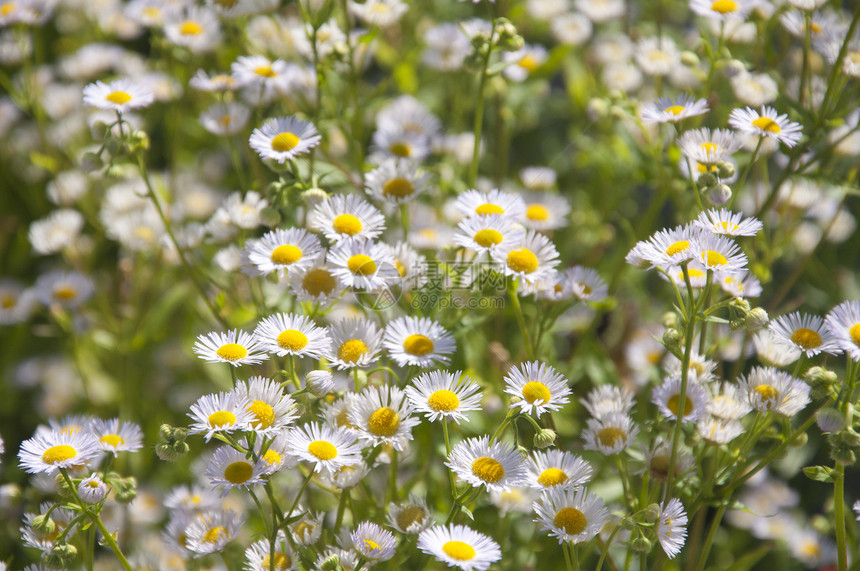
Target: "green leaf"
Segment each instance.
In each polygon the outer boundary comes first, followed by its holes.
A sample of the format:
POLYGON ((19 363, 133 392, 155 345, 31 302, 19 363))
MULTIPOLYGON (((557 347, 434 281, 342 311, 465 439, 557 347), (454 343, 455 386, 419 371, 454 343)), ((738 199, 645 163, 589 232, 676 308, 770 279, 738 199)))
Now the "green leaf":
POLYGON ((809 466, 803 468, 803 473, 810 479, 816 481, 827 483, 834 483, 833 473, 833 469, 825 466, 809 466))
POLYGON ((474 516, 471 510, 464 506, 461 507, 461 512, 467 516, 470 520, 474 521, 474 516))

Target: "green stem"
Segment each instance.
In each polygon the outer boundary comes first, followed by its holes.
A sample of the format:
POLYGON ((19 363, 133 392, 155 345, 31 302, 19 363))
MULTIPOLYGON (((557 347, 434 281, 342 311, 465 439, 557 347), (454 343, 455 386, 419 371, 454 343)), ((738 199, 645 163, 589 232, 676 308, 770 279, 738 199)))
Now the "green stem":
POLYGON ((728 208, 730 211, 747 178, 750 172, 752 167, 756 160, 764 139, 764 136, 760 136, 748 163, 745 167, 735 186, 735 190, 732 195, 728 203, 728 208))
POLYGON ((292 505, 284 518, 285 519, 289 519, 295 509, 298 505, 305 490, 309 484, 314 474, 315 473, 311 470, 308 474, 303 483, 292 505))
POLYGON ((718 529, 720 525, 723 516, 726 510, 726 504, 720 506, 713 520, 712 520, 704 546, 698 560, 696 571, 703 571, 718 529))
POLYGON ((507 289, 524 343, 528 359, 534 359, 535 351, 529 334, 526 326, 524 317, 517 293, 519 279, 509 279, 507 285, 507 289))
POLYGON ((613 530, 606 542, 603 546, 601 554, 597 564, 596 571, 601 571, 603 564, 606 559, 608 555, 609 549, 614 538, 618 532, 622 528, 620 522, 613 530))
POLYGON ((476 94, 475 115, 473 126, 473 133, 474 137, 472 161, 471 162, 468 181, 469 188, 474 188, 476 183, 480 153, 480 146, 482 131, 484 104, 484 98, 483 94, 488 74, 487 72, 491 55, 493 50, 493 43, 495 32, 495 25, 493 25, 491 35, 486 46, 486 53, 484 56, 480 73, 479 84, 476 94))
POLYGON ((846 545, 846 531, 844 507, 844 474, 845 468, 842 464, 837 462, 835 466, 834 491, 834 504, 835 532, 837 544, 838 559, 837 557, 838 571, 847 571, 848 567, 848 563, 846 545))
MULTIPOLYGON (((449 438, 449 434, 447 424, 447 420, 444 416, 440 419, 441 421, 443 434, 445 443, 446 451, 446 459, 450 454, 451 450, 449 438)), ((456 485, 454 475, 452 471, 448 469, 449 482, 452 498, 456 496, 456 485)))
POLYGON ((569 543, 565 542, 562 544, 562 548, 565 560, 566 567, 567 571, 573 571, 574 569, 568 549, 568 544, 569 543))
POLYGON ((349 500, 349 489, 343 489, 339 500, 335 524, 334 530, 334 534, 336 537, 340 529, 347 504, 349 500))

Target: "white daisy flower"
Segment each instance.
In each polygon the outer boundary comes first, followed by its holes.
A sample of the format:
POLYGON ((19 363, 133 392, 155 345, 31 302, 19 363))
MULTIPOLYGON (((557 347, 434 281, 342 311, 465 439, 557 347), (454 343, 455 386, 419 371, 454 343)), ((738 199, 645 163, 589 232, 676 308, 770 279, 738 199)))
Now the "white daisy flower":
MULTIPOLYGON (((77 513, 69 509, 56 507, 48 502, 44 502, 39 507, 39 513, 24 513, 24 526, 19 529, 23 533, 21 538, 24 546, 40 550, 44 554, 50 553, 57 542, 57 538, 61 532, 73 537, 77 529, 77 524, 70 526, 76 517, 77 513), (33 528, 33 520, 39 515, 46 515, 49 509, 53 509, 48 517, 55 527, 52 533, 42 533, 33 528)), ((35 571, 50 571, 47 567, 39 566, 35 571)))
POLYGON ((101 502, 106 496, 109 491, 108 487, 96 473, 81 481, 77 489, 78 494, 82 501, 89 505, 95 505, 101 502))
POLYGON ((58 209, 45 218, 32 222, 29 227, 28 238, 36 254, 47 255, 60 252, 65 248, 74 245, 77 241, 84 224, 84 217, 79 211, 71 209, 58 209))
POLYGON ((695 259, 707 269, 718 272, 743 270, 747 263, 747 256, 736 243, 728 237, 707 233, 702 233, 693 248, 695 259))
POLYGON ((323 254, 323 248, 318 238, 301 227, 300 228, 276 229, 263 235, 261 239, 248 242, 246 246, 247 254, 249 260, 261 274, 266 275, 276 271, 280 274, 313 265, 323 254))
POLYGON ((83 104, 90 106, 104 110, 111 110, 122 113, 149 106, 154 100, 154 94, 148 89, 126 78, 122 78, 106 84, 100 81, 87 85, 83 91, 83 104))
POLYGON ((56 306, 71 310, 77 308, 87 301, 93 294, 95 290, 92 279, 85 275, 74 272, 53 271, 39 276, 34 285, 33 290, 37 299, 47 307, 56 306))
POLYGON ((711 385, 712 391, 712 395, 706 406, 707 413, 719 419, 730 420, 736 420, 741 418, 752 410, 751 406, 748 402, 747 396, 742 392, 738 386, 725 380, 719 387, 716 383, 711 385))
POLYGON ((768 106, 763 106, 760 112, 748 107, 735 109, 731 112, 728 120, 730 125, 742 133, 755 136, 772 138, 790 147, 794 147, 800 139, 802 132, 801 124, 789 121, 787 114, 779 115, 776 110, 768 106))
POLYGON ((571 392, 567 385, 567 380, 551 366, 534 360, 511 368, 504 378, 506 386, 505 392, 521 400, 511 403, 510 408, 519 408, 522 414, 532 414, 538 418, 546 412, 558 410, 565 404, 569 402, 568 396, 571 392))
POLYGON ((288 453, 288 432, 279 432, 275 437, 267 446, 264 452, 263 447, 265 440, 258 440, 254 447, 255 452, 258 456, 263 466, 263 474, 270 475, 275 473, 283 469, 294 467, 299 460, 288 453))
POLYGON ((423 133, 407 128, 396 126, 397 127, 379 128, 374 132, 372 149, 376 151, 374 158, 380 162, 386 158, 408 159, 417 162, 423 161, 430 153, 429 139, 423 133))
MULTIPOLYGON (((681 379, 678 375, 668 378, 652 392, 652 403, 656 404, 661 415, 666 418, 677 419, 679 415, 681 379)), ((709 397, 706 388, 697 382, 688 380, 683 413, 680 418, 684 422, 694 422, 705 413, 709 397)))
POLYGON ((745 429, 742 423, 736 420, 723 419, 706 414, 699 418, 695 425, 698 433, 703 439, 715 444, 727 444, 743 433, 745 429))
POLYGON ((499 513, 503 518, 509 513, 515 513, 530 514, 532 511, 532 506, 539 496, 539 492, 533 488, 522 486, 511 488, 506 492, 502 492, 494 491, 490 493, 490 502, 499 509, 499 513))
POLYGON ((793 345, 788 345, 778 340, 776 336, 768 329, 763 329, 756 334, 753 338, 753 343, 757 357, 764 364, 776 367, 784 367, 797 361, 801 355, 801 350, 793 345))
POLYGON ((584 14, 594 23, 599 23, 621 18, 627 11, 625 0, 574 0, 574 5, 576 9, 584 14))
POLYGON ((353 14, 360 20, 371 26, 378 26, 382 28, 390 26, 398 22, 403 15, 407 12, 409 6, 400 0, 368 0, 362 4, 350 0, 348 6, 349 12, 353 14))
POLYGON ((608 286, 601 276, 594 269, 581 266, 575 266, 565 270, 561 273, 560 280, 564 287, 569 287, 574 296, 579 300, 591 302, 599 302, 606 298, 608 294, 608 286))
POLYGON ((101 449, 116 456, 118 452, 123 451, 134 452, 142 448, 143 434, 138 424, 131 422, 122 422, 117 418, 107 420, 93 419, 85 429, 98 439, 101 449))
POLYGON ((382 161, 380 165, 365 176, 365 191, 372 197, 382 202, 397 205, 407 203, 426 191, 429 184, 430 175, 419 170, 418 164, 413 161, 391 158, 382 161))
POLYGON ((356 530, 350 534, 350 538, 354 547, 359 554, 372 562, 376 562, 385 561, 393 557, 397 545, 397 541, 394 535, 377 524, 367 521, 359 524, 356 530))
POLYGON ((246 457, 244 453, 238 451, 229 446, 222 446, 217 449, 210 459, 205 474, 211 486, 221 488, 222 495, 226 495, 231 489, 238 487, 250 490, 252 486, 265 483, 263 478, 267 465, 262 459, 255 461, 246 457))
POLYGON ((263 352, 259 342, 252 334, 239 330, 232 330, 227 332, 212 332, 199 336, 193 347, 193 352, 208 363, 226 363, 237 367, 243 364, 259 364, 270 357, 263 352))
POLYGON ((334 267, 333 272, 344 287, 351 287, 359 290, 376 291, 392 284, 399 278, 399 274, 388 246, 384 244, 375 242, 367 238, 343 239, 328 252, 326 261, 334 267))
POLYGON ((550 23, 550 27, 553 37, 561 44, 575 46, 579 46, 588 41, 592 34, 593 30, 592 22, 585 16, 577 12, 567 12, 551 19, 550 23))
POLYGON ((412 415, 413 409, 402 390, 396 387, 381 387, 369 386, 358 395, 348 413, 349 422, 358 428, 360 438, 369 442, 373 447, 383 444, 391 445, 396 451, 404 451, 407 441, 412 439, 411 429, 421 421, 418 417, 412 415))
POLYGON ((589 463, 574 455, 564 451, 554 449, 545 451, 537 450, 533 451, 528 466, 525 482, 529 487, 540 490, 558 487, 566 488, 583 486, 592 478, 593 470, 589 463))
POLYGON ((418 548, 423 552, 434 557, 449 567, 456 567, 464 571, 485 571, 491 565, 501 559, 502 555, 499 545, 489 537, 466 526, 453 524, 448 526, 435 526, 422 531, 418 539, 418 548))
POLYGON ((220 392, 216 394, 205 395, 201 397, 190 407, 191 412, 187 415, 194 421, 189 428, 189 434, 206 433, 205 440, 209 441, 216 432, 229 432, 246 430, 255 419, 254 415, 249 410, 251 402, 235 393, 220 392))
POLYGON ((86 465, 100 453, 99 441, 90 433, 82 430, 61 432, 57 431, 38 432, 31 438, 22 443, 18 455, 20 461, 19 466, 27 472, 34 474, 39 473, 56 474, 60 468, 69 469, 86 465))
POLYGON ((634 403, 634 396, 632 392, 626 388, 620 388, 614 385, 599 385, 591 390, 587 396, 581 403, 595 419, 600 419, 612 413, 628 414, 634 403))
POLYGON ((199 54, 212 51, 221 40, 221 28, 217 16, 210 10, 193 7, 187 9, 181 18, 172 18, 164 24, 164 34, 171 43, 188 48, 191 52, 199 54))
POLYGON ((494 188, 487 193, 472 189, 460 193, 455 203, 455 207, 465 216, 486 215, 499 215, 514 218, 522 217, 526 210, 526 206, 522 197, 518 194, 505 192, 494 188))
POLYGON ((526 44, 521 48, 513 52, 503 52, 502 61, 511 64, 504 68, 503 73, 508 79, 517 82, 521 82, 525 80, 545 62, 548 58, 548 51, 543 46, 535 44, 526 44))
POLYGON ((810 389, 808 385, 786 373, 774 368, 754 367, 746 377, 742 377, 738 380, 740 388, 747 396, 752 407, 761 412, 774 411, 785 416, 792 416, 804 408, 810 401, 809 395, 810 389))
MULTIPOLYGON (((322 534, 322 521, 325 514, 321 513, 316 513, 308 511, 300 519, 289 526, 291 534, 295 543, 301 546, 309 546, 315 544, 322 534)), ((296 513, 300 513, 305 511, 301 504, 295 509, 296 513)))
POLYGON ((219 136, 229 136, 234 135, 242 131, 245 127, 250 117, 250 110, 245 106, 239 103, 233 102, 228 103, 218 103, 211 106, 200 114, 199 120, 202 126, 210 133, 219 136))
POLYGON ((596 536, 600 530, 609 520, 609 512, 604 503, 599 497, 592 495, 584 488, 564 488, 554 487, 542 493, 540 499, 534 503, 533 507, 538 519, 534 520, 542 529, 547 531, 561 543, 568 542, 575 544, 588 542, 596 536))
POLYGON ((207 554, 223 551, 227 544, 236 539, 244 522, 244 516, 231 511, 216 510, 204 513, 192 520, 185 530, 185 546, 191 551, 198 554, 207 554))
POLYGON ((350 411, 354 406, 357 394, 353 392, 345 392, 341 398, 331 403, 326 403, 323 408, 322 415, 324 416, 326 425, 335 430, 344 431, 357 439, 360 431, 360 429, 350 421, 350 411))
POLYGON ((785 345, 798 349, 808 357, 812 357, 822 352, 835 355, 841 352, 837 339, 829 329, 824 326, 824 320, 818 316, 795 312, 790 314, 781 316, 771 323, 769 328, 776 341, 785 345))
POLYGON ((448 457, 446 464, 460 479, 475 487, 484 486, 490 491, 495 490, 504 491, 521 484, 525 474, 525 463, 519 452, 508 443, 496 442, 491 444, 487 435, 480 438, 468 438, 455 445, 448 457))
POLYGON ((735 297, 751 299, 759 297, 762 292, 762 287, 760 281, 752 274, 747 271, 742 271, 738 272, 725 272, 719 281, 720 288, 727 293, 735 297))
POLYGON ((358 566, 359 560, 359 556, 357 552, 353 550, 348 550, 332 547, 321 552, 316 561, 316 565, 315 569, 323 569, 323 563, 325 562, 335 555, 337 556, 340 564, 344 569, 346 571, 355 570, 358 566))
POLYGON ((398 241, 394 247, 390 248, 394 263, 400 277, 399 284, 402 291, 410 291, 421 288, 427 281, 427 274, 428 264, 425 256, 420 254, 406 241, 398 241))
POLYGON ((404 534, 418 534, 431 525, 433 521, 424 498, 418 498, 411 494, 409 500, 400 504, 390 503, 389 506, 387 519, 389 526, 394 528, 404 534))
POLYGON ((834 308, 826 317, 826 328, 833 337, 836 344, 856 362, 860 361, 860 301, 845 301, 834 308))
POLYGON ((327 304, 338 298, 344 289, 334 272, 334 268, 321 259, 317 259, 314 264, 305 268, 299 268, 288 273, 289 286, 290 290, 297 298, 298 302, 307 302, 323 304, 327 304))
POLYGON ((272 550, 270 540, 266 538, 256 541, 245 552, 246 566, 243 568, 247 571, 270 571, 273 558, 274 560, 274 570, 279 571, 291 571, 299 569, 301 561, 293 552, 288 542, 286 535, 283 530, 279 530, 275 542, 274 550, 272 550))
POLYGON ((683 506, 678 498, 671 498, 667 504, 661 504, 661 513, 656 526, 656 535, 663 550, 671 560, 682 550, 687 534, 686 527, 688 519, 683 506))
POLYGON ((522 242, 525 236, 525 231, 513 218, 494 215, 475 215, 466 217, 458 223, 457 230, 453 238, 455 244, 477 252, 490 252, 498 247, 504 242, 522 242))
POLYGON ((214 92, 223 92, 234 91, 240 88, 242 84, 229 74, 214 74, 210 76, 206 71, 199 69, 189 81, 189 85, 193 88, 201 91, 214 92))
POLYGON ((194 514, 215 509, 222 503, 218 495, 214 493, 211 489, 197 485, 187 486, 183 485, 172 488, 164 500, 164 506, 170 510, 177 512, 184 512, 194 514))
POLYGON ((339 370, 354 367, 364 367, 368 365, 378 356, 383 334, 373 322, 365 319, 357 318, 352 318, 343 320, 329 326, 329 333, 332 340, 331 349, 327 359, 338 365, 339 370))
POLYGON ((733 213, 726 209, 710 209, 699 214, 698 219, 692 224, 716 234, 732 236, 755 236, 762 228, 764 224, 754 217, 743 219, 743 213, 733 213))
POLYGON ((718 162, 729 160, 730 156, 741 147, 741 142, 733 131, 726 129, 716 129, 712 131, 706 128, 685 131, 678 140, 679 147, 684 155, 690 160, 703 165, 714 165, 718 162))
POLYGON ((17 280, 0 279, 0 325, 7 325, 26 321, 30 317, 37 305, 38 301, 34 290, 25 288, 17 280))
POLYGON ((668 97, 660 98, 653 102, 643 105, 640 111, 643 123, 665 123, 669 122, 676 123, 686 118, 701 115, 709 111, 709 107, 706 99, 696 99, 686 94, 682 94, 674 100, 668 97))
POLYGON ((292 397, 286 394, 279 384, 271 379, 260 376, 254 376, 247 381, 238 381, 233 391, 240 400, 248 402, 246 410, 250 413, 249 428, 259 434, 277 434, 296 420, 298 416, 297 404, 292 397))
POLYGON ((457 22, 443 22, 430 27, 424 32, 424 50, 422 54, 422 63, 430 68, 445 72, 455 71, 461 69, 471 47, 469 40, 457 22))
POLYGON ((583 434, 586 449, 599 451, 606 455, 617 454, 629 446, 638 433, 638 428, 626 414, 618 412, 610 412, 599 418, 593 418, 588 421, 587 428, 583 434))
POLYGON ((665 76, 681 66, 680 54, 674 41, 665 35, 660 37, 648 37, 639 40, 634 51, 634 58, 637 64, 645 74, 655 76, 665 76))
POLYGON ((638 243, 634 249, 638 249, 638 254, 652 266, 664 268, 689 262, 694 259, 696 244, 702 233, 699 229, 690 225, 685 226, 679 226, 671 230, 660 230, 650 237, 647 241, 638 243))
POLYGON ((456 350, 456 343, 452 335, 439 324, 429 318, 401 317, 388 323, 385 329, 383 344, 392 358, 402 367, 413 365, 424 368, 436 365, 444 365, 450 362, 450 355, 456 350))
POLYGON ((697 14, 706 18, 725 22, 731 19, 745 19, 756 6, 757 2, 754 0, 689 0, 690 9, 697 14))
POLYGON ((322 232, 330 242, 335 243, 348 238, 366 238, 370 239, 378 237, 386 227, 385 218, 380 211, 357 195, 334 194, 315 206, 308 219, 308 227, 316 231, 322 232))
POLYGON ((281 164, 307 152, 319 145, 321 138, 313 124, 292 116, 270 119, 265 122, 262 127, 254 130, 251 135, 249 141, 250 146, 264 159, 271 159, 281 164))
POLYGON ((466 420, 464 412, 481 410, 481 401, 480 386, 468 376, 459 371, 453 373, 439 370, 424 373, 412 380, 412 385, 405 389, 407 397, 418 412, 423 412, 428 420, 432 422, 438 419, 446 423, 450 418, 459 424, 460 420, 466 420))
POLYGON ((524 227, 535 230, 546 231, 561 228, 567 225, 567 218, 570 212, 570 205, 568 200, 558 194, 546 192, 528 194, 525 198, 526 210, 520 219, 524 227))
POLYGON ((326 329, 316 326, 312 320, 304 315, 281 313, 265 317, 255 328, 254 333, 263 350, 281 357, 288 356, 307 357, 318 359, 328 351, 331 343, 326 329))
POLYGON ((356 464, 349 466, 344 466, 334 472, 321 474, 321 478, 323 482, 340 489, 345 489, 352 488, 359 484, 370 471, 371 467, 367 465, 365 461, 363 460, 356 464))
POLYGON ((361 449, 354 436, 342 430, 336 430, 324 425, 313 422, 289 430, 288 449, 290 454, 304 461, 313 463, 315 472, 335 472, 344 466, 350 466, 355 465, 362 461, 361 454, 361 449))
MULTIPOLYGON (((661 482, 665 482, 668 476, 672 453, 672 445, 671 441, 666 441, 661 437, 657 437, 652 446, 644 449, 644 455, 645 465, 651 477, 661 482)), ((694 462, 694 457, 679 447, 676 451, 676 459, 673 472, 674 472, 673 479, 677 479, 687 472, 692 466, 694 462)))
MULTIPOLYGON (((692 262, 687 267, 687 276, 690 281, 690 287, 694 289, 699 289, 704 288, 707 282, 707 268, 703 265, 697 262, 692 262)), ((687 284, 682 266, 669 266, 665 270, 671 280, 680 288, 685 288, 687 284)), ((661 277, 666 277, 661 274, 661 277)))
POLYGON ((503 268, 504 274, 510 276, 532 282, 539 282, 552 276, 552 272, 559 262, 558 253, 554 245, 545 235, 529 230, 522 241, 513 242, 509 241, 503 243, 491 252, 492 260, 503 268))

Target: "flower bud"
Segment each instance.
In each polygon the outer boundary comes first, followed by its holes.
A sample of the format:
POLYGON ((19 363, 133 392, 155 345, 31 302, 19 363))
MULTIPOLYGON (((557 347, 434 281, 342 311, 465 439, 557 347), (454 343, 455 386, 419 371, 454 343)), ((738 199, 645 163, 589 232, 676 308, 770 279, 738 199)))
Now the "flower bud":
POLYGON ((680 331, 671 327, 664 332, 662 339, 664 346, 671 352, 676 353, 680 351, 683 337, 680 331))
POLYGON ((854 464, 856 461, 856 456, 854 451, 849 448, 842 446, 833 446, 830 452, 831 458, 835 461, 844 466, 848 466, 854 464))
POLYGON ((160 439, 166 441, 171 439, 173 434, 173 427, 169 424, 164 423, 159 428, 159 435, 160 439))
POLYGON ((309 210, 325 201, 328 195, 325 190, 317 187, 313 187, 302 192, 300 196, 301 200, 305 203, 309 210))
POLYGON ((642 521, 646 523, 655 523, 660 517, 662 511, 659 504, 653 503, 646 508, 640 512, 642 521))
POLYGON ((717 185, 717 180, 715 175, 710 172, 707 172, 700 174, 697 180, 697 187, 701 190, 705 190, 717 185))
POLYGON ((732 194, 731 188, 724 184, 720 184, 709 188, 707 195, 707 198, 710 203, 716 206, 720 206, 726 203, 731 198, 732 194))
POLYGON ((133 476, 125 479, 120 479, 114 482, 114 488, 116 492, 116 499, 119 503, 128 504, 132 502, 137 497, 136 484, 136 480, 133 476))
POLYGON ((42 536, 52 536, 56 531, 56 525, 52 520, 49 515, 41 514, 32 519, 30 526, 36 533, 42 536))
POLYGON ((592 98, 587 105, 586 111, 589 118, 593 121, 595 121, 607 116, 609 109, 609 105, 605 100, 598 98, 592 98))
POLYGON ((674 312, 665 312, 662 317, 662 324, 664 328, 669 329, 680 329, 680 321, 678 315, 674 312))
POLYGON ((339 555, 335 554, 332 554, 324 560, 320 566, 321 571, 343 571, 343 567, 340 563, 339 555))
POLYGON ((631 549, 636 553, 642 554, 650 552, 652 545, 651 541, 644 536, 640 536, 635 539, 631 542, 631 549))
POLYGON ((260 218, 261 224, 267 227, 272 228, 276 227, 281 221, 281 215, 278 209, 272 206, 268 206, 263 208, 260 214, 260 218))
POLYGON ((305 380, 305 384, 308 391, 313 395, 317 397, 323 397, 334 388, 333 374, 326 370, 315 370, 307 373, 305 380))
POLYGON ((170 444, 164 442, 160 442, 155 445, 155 451, 157 455, 161 460, 169 462, 173 462, 178 458, 179 454, 174 451, 174 447, 170 444))
POLYGON ((719 161, 716 163, 718 176, 722 179, 726 179, 731 177, 735 175, 736 171, 734 164, 728 161, 719 161))
POLYGON ((551 429, 544 428, 535 434, 533 441, 534 447, 541 449, 548 448, 554 444, 556 437, 556 432, 551 429))
POLYGON ((745 64, 739 60, 735 59, 727 62, 723 68, 723 72, 726 77, 731 78, 746 72, 745 64))
POLYGON ((43 557, 45 564, 51 567, 63 568, 63 569, 72 567, 77 554, 77 548, 72 544, 60 544, 54 545, 50 552, 45 554, 43 557))
POLYGON ((807 444, 809 439, 808 434, 804 432, 795 437, 790 443, 790 446, 797 448, 801 448, 807 444))
POLYGON ((680 56, 682 64, 688 67, 695 67, 699 65, 700 61, 698 55, 691 51, 687 50, 681 52, 680 56))
POLYGON ((833 433, 838 432, 844 429, 846 425, 846 419, 839 409, 831 408, 820 409, 816 416, 816 423, 823 432, 828 432, 833 433))
POLYGON ((769 322, 769 317, 765 309, 757 306, 749 311, 744 322, 746 328, 751 334, 759 331, 767 326, 769 322))
POLYGON ((80 160, 80 166, 84 171, 91 172, 99 170, 104 166, 104 162, 99 155, 93 152, 88 152, 83 154, 80 160))

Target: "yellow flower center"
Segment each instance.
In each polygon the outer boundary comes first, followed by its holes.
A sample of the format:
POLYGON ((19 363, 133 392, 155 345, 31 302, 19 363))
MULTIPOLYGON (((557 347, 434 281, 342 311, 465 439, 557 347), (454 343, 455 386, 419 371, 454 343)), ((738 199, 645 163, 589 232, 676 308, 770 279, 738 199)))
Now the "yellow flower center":
POLYGON ((225 426, 232 426, 236 421, 235 415, 229 411, 218 411, 211 414, 208 418, 208 422, 211 427, 218 428, 225 426))
POLYGON ((302 250, 296 246, 287 244, 279 246, 273 250, 270 257, 275 264, 282 265, 288 265, 296 262, 302 258, 303 254, 302 250))
POLYGON ((854 343, 856 345, 860 346, 860 323, 853 325, 849 330, 849 335, 854 343))
POLYGON ((272 139, 271 143, 272 149, 278 152, 286 152, 291 150, 297 146, 300 142, 300 138, 293 133, 285 132, 277 135, 272 139))
POLYGON ((398 412, 388 407, 383 407, 374 411, 368 418, 368 431, 375 436, 386 437, 390 437, 396 434, 400 424, 398 412))
POLYGON ((675 116, 679 115, 680 114, 684 111, 685 111, 685 107, 680 105, 675 105, 673 106, 668 107, 663 111, 670 113, 675 116))
POLYGON ((55 464, 69 460, 77 455, 76 449, 68 445, 58 445, 49 448, 42 454, 42 461, 48 464, 55 464))
MULTIPOLYGON (((676 394, 671 396, 668 400, 667 404, 667 408, 677 417, 678 415, 680 396, 676 394)), ((689 416, 693 409, 693 403, 690 397, 685 398, 684 411, 683 417, 689 416)))
POLYGON ((423 335, 418 334, 414 334, 407 337, 403 343, 403 347, 406 352, 412 355, 419 356, 423 356, 431 353, 434 349, 434 344, 432 340, 423 335))
MULTIPOLYGON (((292 562, 290 557, 277 551, 274 555, 274 569, 278 571, 285 571, 291 567, 292 562)), ((261 569, 272 569, 272 560, 270 555, 266 555, 261 562, 261 569)))
POLYGON ((349 269, 353 274, 366 275, 373 275, 376 271, 376 264, 369 256, 362 254, 358 254, 350 257, 347 263, 349 269))
POLYGON ((0 15, 7 16, 14 13, 16 9, 16 2, 8 2, 3 4, 0 8, 0 15))
POLYGON ((455 410, 459 407, 460 401, 457 395, 453 392, 446 389, 434 391, 428 398, 428 404, 433 410, 437 411, 450 412, 455 410))
POLYGON ((263 401, 256 400, 246 409, 255 416, 256 420, 252 421, 252 426, 256 428, 260 428, 264 429, 270 427, 274 422, 275 418, 275 414, 272 406, 263 401))
POLYGON ((368 347, 361 339, 352 339, 343 343, 338 350, 338 358, 347 363, 355 363, 364 355, 368 352, 368 347))
POLYGON ((471 470, 474 475, 483 481, 489 483, 495 483, 499 481, 504 477, 505 473, 504 467, 495 459, 487 457, 478 457, 472 464, 471 470))
POLYGON ((540 61, 530 53, 525 56, 518 63, 519 67, 523 68, 529 72, 532 72, 537 69, 540 65, 540 61))
POLYGON ((588 523, 584 514, 578 509, 571 507, 565 507, 558 511, 555 516, 553 521, 556 527, 564 529, 565 533, 571 535, 577 535, 583 532, 586 528, 588 523))
POLYGON ((382 547, 377 543, 374 541, 370 539, 364 539, 363 541, 365 545, 365 548, 371 551, 382 551, 382 547))
POLYGON ((253 467, 248 462, 242 461, 238 461, 232 463, 225 468, 224 473, 224 478, 233 484, 241 484, 249 480, 253 474, 253 467))
POLYGON ((617 440, 626 441, 626 434, 622 429, 615 427, 606 427, 597 432, 597 438, 602 445, 606 447, 614 447, 617 440))
POLYGON ((299 351, 308 345, 308 337, 302 332, 295 329, 290 329, 282 332, 277 336, 277 342, 280 347, 287 350, 295 351, 299 351))
POLYGON ((337 456, 337 450, 335 446, 329 442, 320 440, 311 442, 308 446, 308 452, 318 459, 324 461, 331 460, 337 456))
POLYGON ((411 505, 402 510, 396 517, 396 521, 401 530, 405 530, 415 523, 422 523, 426 518, 427 513, 421 506, 411 505))
POLYGON ((821 345, 823 341, 821 335, 816 331, 806 328, 798 328, 791 335, 790 339, 805 350, 817 348, 821 345))
POLYGON ((198 23, 194 21, 184 21, 180 28, 180 33, 183 35, 190 35, 195 36, 201 34, 203 30, 202 26, 198 23))
POLYGON ((132 96, 126 92, 120 91, 115 91, 108 94, 105 99, 113 103, 118 104, 124 104, 131 100, 132 96))
POLYGON ((725 14, 733 12, 737 10, 738 6, 736 2, 732 0, 715 0, 711 6, 711 10, 720 14, 725 14))
POLYGON ((263 456, 263 460, 267 462, 270 466, 274 466, 278 465, 282 462, 282 458, 280 454, 276 451, 270 448, 263 456))
POLYGON ((760 117, 752 121, 752 124, 757 128, 763 131, 774 133, 778 133, 781 132, 781 129, 777 122, 770 118, 766 117, 760 117))
POLYGON ((317 268, 311 270, 306 273, 302 280, 302 288, 310 295, 316 297, 320 295, 329 295, 336 287, 336 281, 334 277, 328 270, 321 268, 317 268))
POLYGON ((724 221, 720 223, 724 231, 731 231, 733 232, 738 230, 739 226, 736 224, 731 224, 728 222, 724 221))
POLYGON ((69 286, 60 286, 53 290, 53 297, 60 301, 67 301, 72 300, 77 297, 77 291, 73 287, 69 286))
POLYGON ((445 543, 442 547, 443 551, 451 558, 460 561, 466 561, 471 560, 475 557, 476 553, 475 549, 467 543, 459 541, 453 540, 445 543))
POLYGON ((357 427, 349 421, 348 409, 343 409, 336 417, 336 425, 341 428, 348 428, 357 429, 357 427))
POLYGON ((495 229, 483 229, 476 233, 473 238, 476 243, 483 247, 487 248, 500 243, 503 241, 503 235, 495 229))
POLYGON ((116 448, 121 445, 125 442, 123 438, 116 434, 107 434, 99 438, 100 442, 104 443, 113 448, 116 448))
POLYGON ((495 204, 490 203, 486 203, 479 206, 475 209, 476 214, 481 215, 493 215, 504 214, 504 210, 499 206, 495 204))
POLYGON ((397 156, 403 157, 407 157, 411 156, 411 149, 409 145, 403 142, 399 142, 391 145, 389 149, 391 153, 397 156))
POLYGON ((227 534, 227 530, 222 526, 217 526, 208 530, 203 537, 202 540, 205 543, 217 543, 223 535, 226 539, 227 534))
POLYGON ((7 309, 15 306, 17 299, 14 295, 7 294, 0 297, 0 306, 7 309))
POLYGON ((665 249, 665 253, 669 256, 674 256, 677 254, 685 252, 689 246, 689 241, 685 240, 681 240, 673 243, 665 249))
POLYGON ((405 265, 399 260, 395 260, 395 266, 397 270, 400 277, 402 278, 406 276, 407 274, 407 269, 405 265))
POLYGON ((385 182, 382 189, 383 195, 400 199, 404 198, 412 194, 415 190, 414 186, 409 180, 402 178, 394 178, 385 182))
POLYGON ((527 218, 531 220, 542 221, 547 220, 549 213, 546 207, 540 204, 532 204, 528 206, 526 213, 527 218))
POLYGON ((722 254, 716 251, 708 250, 705 254, 705 261, 708 266, 726 265, 728 261, 726 257, 722 254))
POLYGON ((508 267, 515 272, 532 273, 538 269, 538 260, 536 255, 527 248, 522 248, 509 252, 507 259, 507 263, 508 267))
POLYGON ((763 384, 757 386, 753 389, 761 398, 762 402, 770 408, 774 406, 779 397, 779 392, 772 386, 763 384))
POLYGON ((225 360, 233 362, 243 358, 247 356, 248 352, 246 348, 239 344, 233 343, 229 343, 219 347, 216 353, 217 356, 225 360))
POLYGON ((94 489, 98 488, 100 486, 100 482, 95 480, 90 480, 86 485, 91 488, 94 489))
POLYGON ((258 75, 269 78, 274 77, 277 75, 274 71, 271 66, 265 65, 267 66, 261 66, 254 69, 254 72, 258 75))
POLYGON ((548 468, 541 473, 538 479, 539 484, 545 487, 550 487, 559 485, 565 483, 569 478, 565 472, 557 468, 548 468))
POLYGON ((342 214, 335 218, 332 223, 333 229, 337 232, 343 234, 354 235, 358 233, 362 230, 362 223, 356 216, 349 214, 342 214))
POLYGON ((533 381, 525 384, 522 389, 522 394, 524 399, 531 404, 538 400, 542 400, 544 404, 550 401, 551 395, 550 391, 547 386, 539 382, 533 381))

